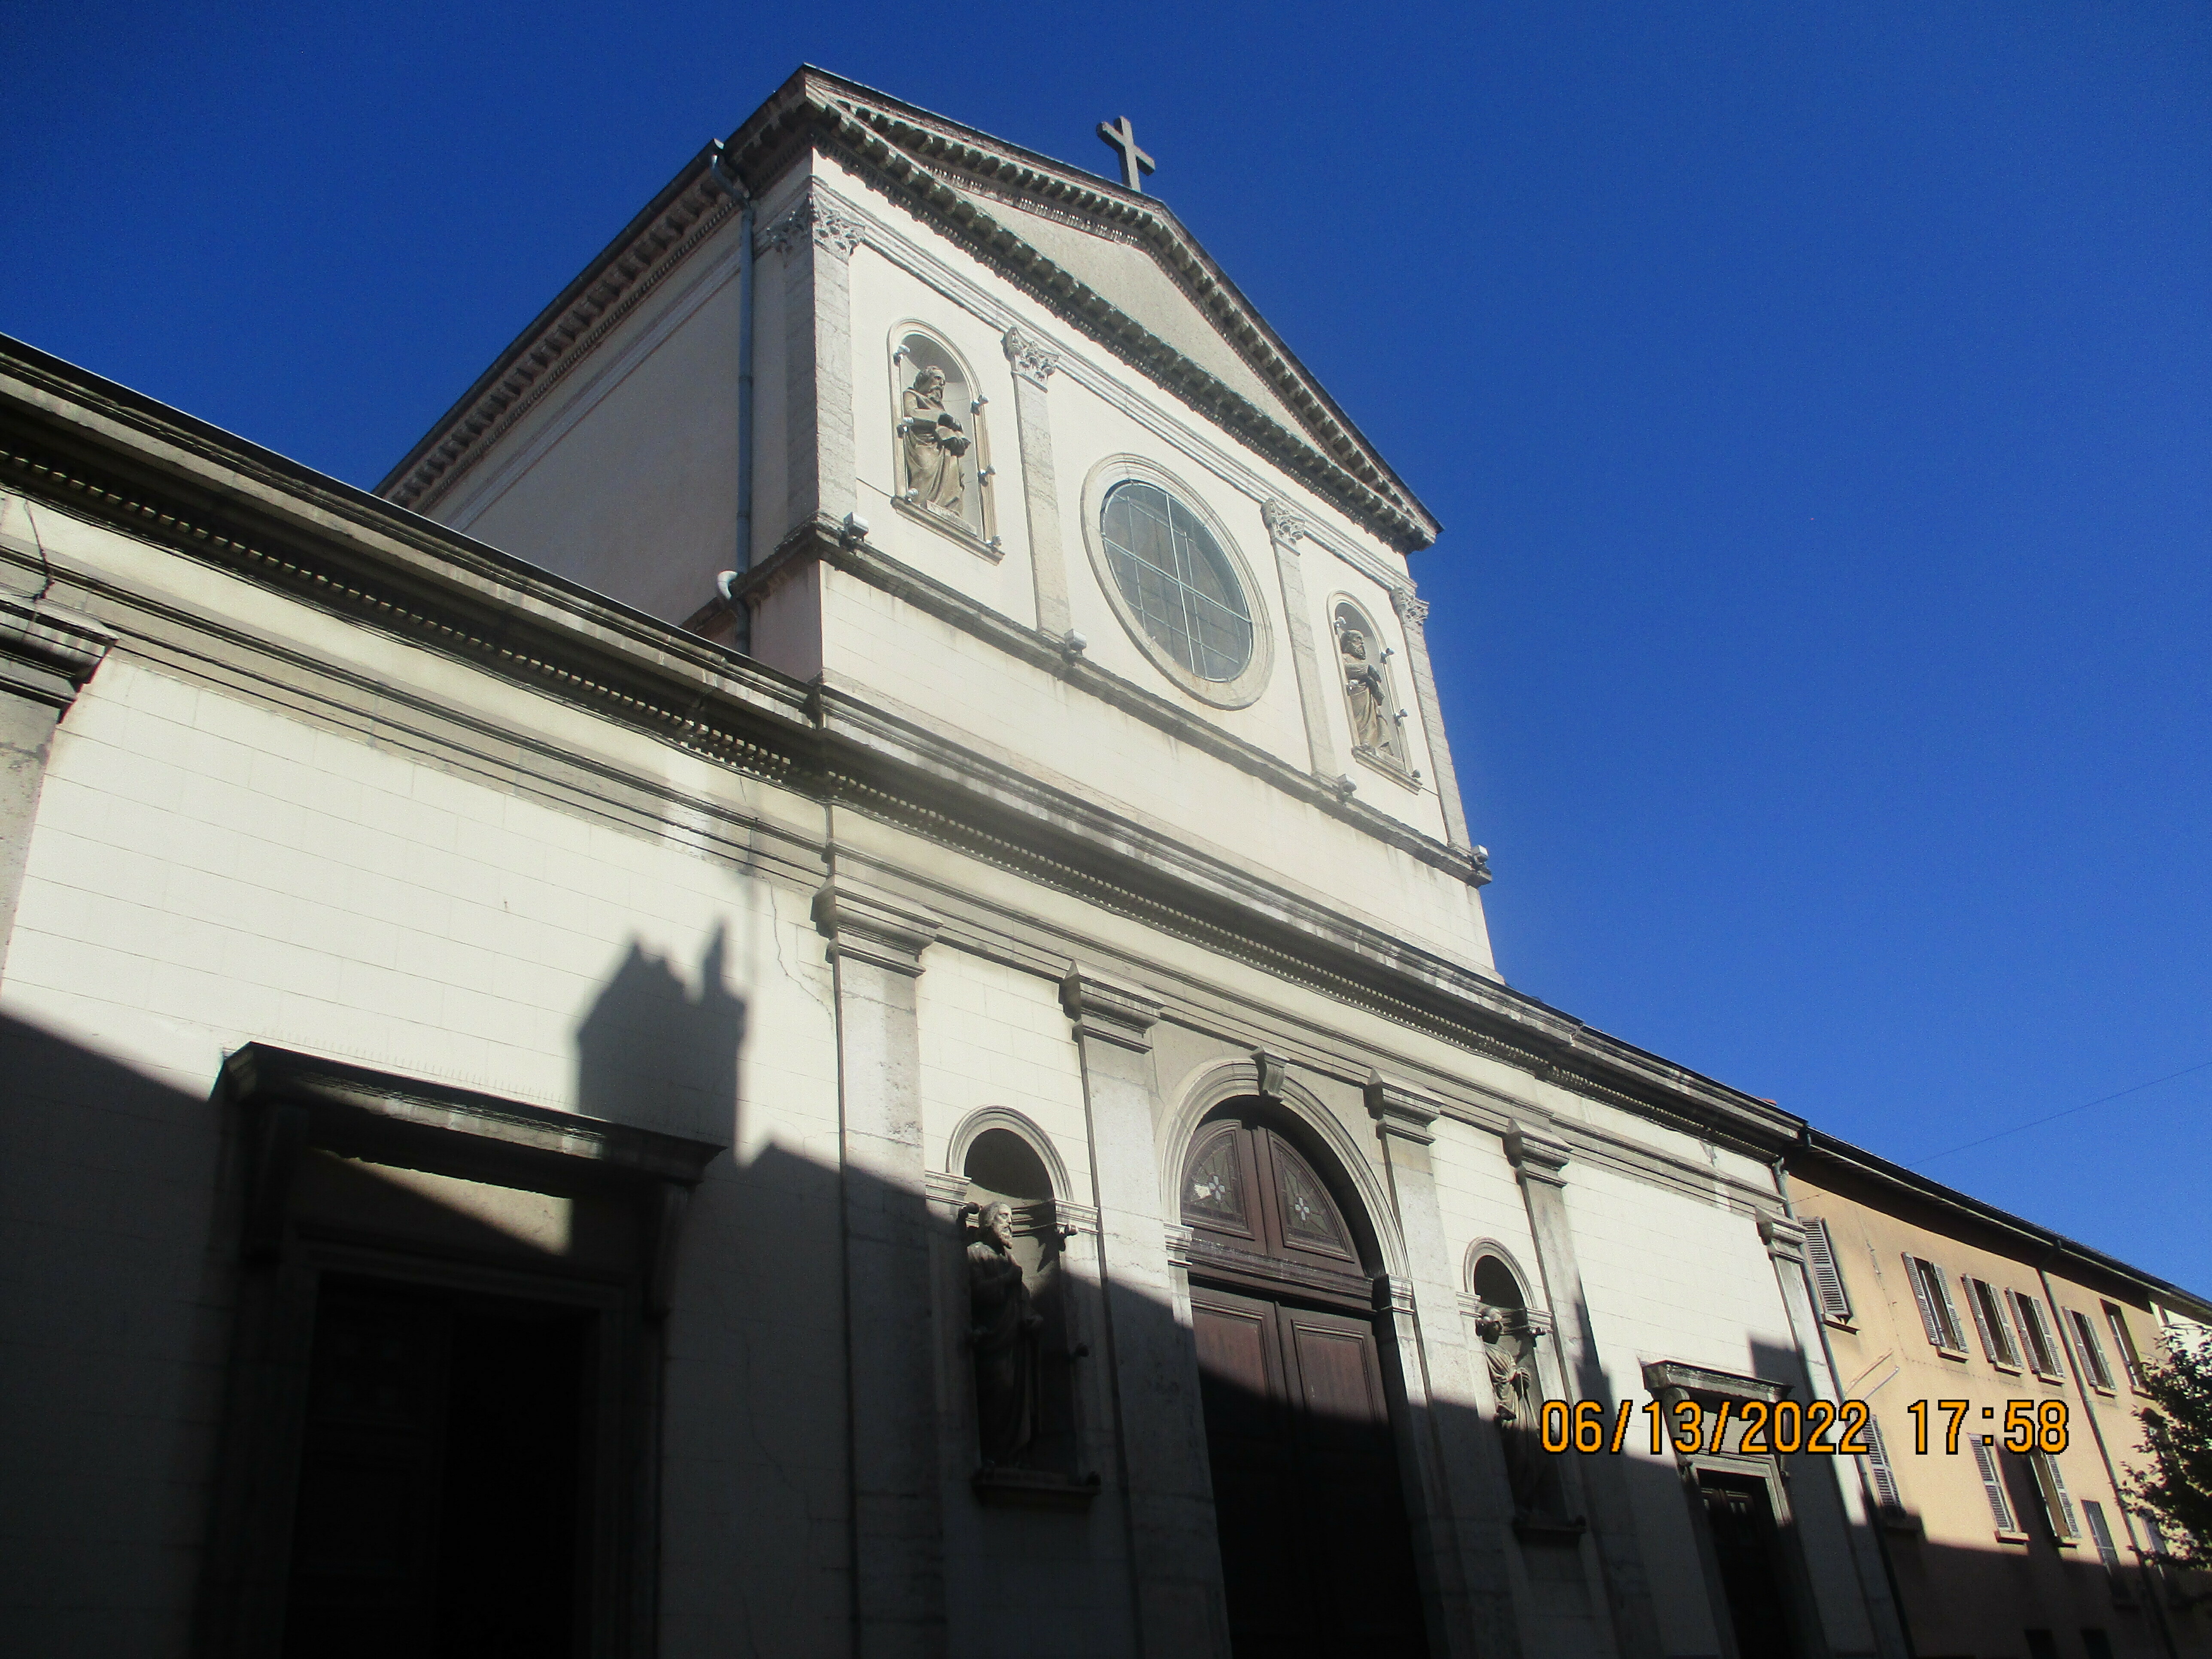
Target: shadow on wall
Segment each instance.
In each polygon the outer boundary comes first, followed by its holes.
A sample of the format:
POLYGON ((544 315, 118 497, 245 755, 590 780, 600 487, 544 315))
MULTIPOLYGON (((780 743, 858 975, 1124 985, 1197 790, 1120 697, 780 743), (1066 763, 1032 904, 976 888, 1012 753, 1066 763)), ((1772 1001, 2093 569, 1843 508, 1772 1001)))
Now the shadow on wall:
MULTIPOLYGON (((236 1128, 211 1098, 153 1080, 78 1043, 0 1015, 0 1406, 7 1502, 0 1509, 0 1603, 8 1608, 10 1651, 27 1656, 185 1654, 218 1456, 216 1437, 243 1267, 236 1128)), ((663 1528, 657 1611, 660 1640, 672 1652, 743 1640, 759 1651, 836 1654, 850 1647, 850 1528, 841 1238, 850 1174, 779 1147, 747 1163, 716 1158, 693 1200, 665 1340, 663 1528)), ((715 939, 694 982, 640 948, 627 953, 577 1031, 580 1103, 591 1115, 722 1141, 734 1134, 746 1007, 723 983, 723 941, 715 939)), ((1127 1651, 1126 1539, 1117 1469, 1106 1459, 1104 1491, 1087 1510, 1011 1514, 987 1534, 1019 1553, 1021 1572, 951 1561, 955 1642, 968 1650, 1127 1651)), ((1960 1550, 1893 1539, 1899 1581, 1910 1608, 1949 1597, 2012 1610, 2018 1625, 1978 1633, 1976 1647, 2015 1650, 2024 1626, 2057 1630, 2061 1653, 2080 1654, 2082 1628, 2108 1628, 2118 1653, 2162 1651, 2136 1573, 2134 1607, 2119 1607, 2097 1562, 2063 1553, 2067 1604, 2047 1605, 2049 1538, 2035 1533, 2024 1548, 1960 1550)), ((961 1334, 939 1331, 946 1502, 974 1502, 963 1484, 978 1458, 961 1334)), ((1192 1352, 1170 1310, 1118 1289, 1109 1293, 1112 1345, 1164 1355, 1192 1352)), ((1670 1468, 1638 1458, 1635 1476, 1686 1525, 1691 1509, 1670 1468)), ((1440 1447, 1464 1443, 1455 1407, 1435 1407, 1407 1427, 1440 1447)), ((922 1194, 884 1190, 867 1208, 933 1227, 922 1194)), ((503 1242, 454 1213, 455 1254, 487 1256, 503 1242)), ((1576 1578, 1528 1560, 1539 1597, 1579 1596, 1576 1578)), ((1804 1388, 1794 1353, 1763 1352, 1753 1369, 1804 1388)), ((416 1188, 407 1214, 424 1221, 438 1194, 416 1188)), ((1153 1481, 1143 1448, 1134 1448, 1132 1478, 1153 1481)), ((1177 1406, 1200 1410, 1194 1367, 1177 1406)), ((1285 1561, 1285 1580, 1326 1564, 1285 1561)), ((2197 1619, 2179 1615, 2186 1653, 2197 1619)), ((1211 1504, 1206 1487, 1173 1497, 1211 1504)), ((1825 1469, 1799 1468, 1799 1490, 1825 1469)))
POLYGON ((694 985, 665 958, 649 952, 634 940, 577 1028, 576 1109, 587 1115, 733 1145, 740 1091, 739 1063, 746 1033, 746 1004, 726 983, 728 948, 726 927, 718 926, 702 952, 694 985))

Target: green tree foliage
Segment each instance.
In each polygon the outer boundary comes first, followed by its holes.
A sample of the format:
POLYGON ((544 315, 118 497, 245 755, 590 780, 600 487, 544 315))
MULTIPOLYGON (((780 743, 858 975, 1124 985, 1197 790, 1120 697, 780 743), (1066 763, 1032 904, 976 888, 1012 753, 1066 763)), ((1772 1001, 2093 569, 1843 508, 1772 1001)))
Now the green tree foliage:
POLYGON ((2156 1518, 2166 1536, 2169 1561, 2193 1567, 2212 1567, 2212 1346, 2168 1338, 2163 1359, 2147 1368, 2142 1390, 2149 1399, 2141 1413, 2145 1436, 2141 1449, 2151 1462, 2146 1474, 2130 1483, 2129 1500, 2156 1518))

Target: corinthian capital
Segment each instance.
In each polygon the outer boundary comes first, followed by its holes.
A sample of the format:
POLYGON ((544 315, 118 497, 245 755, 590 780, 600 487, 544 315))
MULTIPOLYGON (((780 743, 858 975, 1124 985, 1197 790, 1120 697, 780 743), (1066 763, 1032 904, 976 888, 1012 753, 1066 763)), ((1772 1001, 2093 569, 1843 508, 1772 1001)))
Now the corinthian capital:
POLYGON ((1410 590, 1393 587, 1390 591, 1393 607, 1402 622, 1410 628, 1423 628, 1431 606, 1410 590))
POLYGON ((1049 377, 1060 366, 1060 356, 1047 349, 1017 325, 1008 329, 1002 340, 1002 345, 1009 363, 1017 375, 1042 387, 1047 385, 1049 377))
POLYGON ((1294 551, 1299 539, 1310 538, 1311 533, 1308 521, 1288 503, 1279 499, 1271 498, 1261 504, 1262 517, 1271 538, 1278 546, 1294 551))
POLYGON ((848 258, 864 237, 860 222, 811 188, 762 232, 760 243, 779 253, 787 254, 801 239, 810 236, 816 245, 848 258))

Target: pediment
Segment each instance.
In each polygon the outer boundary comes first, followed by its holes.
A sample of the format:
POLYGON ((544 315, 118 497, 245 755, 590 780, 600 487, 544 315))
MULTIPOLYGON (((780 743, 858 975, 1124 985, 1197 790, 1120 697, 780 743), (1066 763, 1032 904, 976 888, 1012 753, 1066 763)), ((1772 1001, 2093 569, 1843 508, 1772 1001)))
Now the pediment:
POLYGON ((811 146, 831 155, 871 186, 1023 289, 1069 324, 1395 547, 1410 551, 1434 543, 1439 525, 1170 210, 1156 200, 810 67, 799 71, 720 149, 703 149, 507 349, 378 486, 377 494, 417 511, 434 513, 444 493, 497 445, 656 285, 736 210, 716 167, 734 168, 753 196, 763 196, 811 146))
POLYGON ((1023 286, 1067 320, 1344 507, 1392 544, 1412 550, 1434 542, 1437 521, 1169 209, 1157 200, 811 67, 802 70, 732 137, 726 152, 756 191, 764 191, 805 144, 816 144, 1023 286))

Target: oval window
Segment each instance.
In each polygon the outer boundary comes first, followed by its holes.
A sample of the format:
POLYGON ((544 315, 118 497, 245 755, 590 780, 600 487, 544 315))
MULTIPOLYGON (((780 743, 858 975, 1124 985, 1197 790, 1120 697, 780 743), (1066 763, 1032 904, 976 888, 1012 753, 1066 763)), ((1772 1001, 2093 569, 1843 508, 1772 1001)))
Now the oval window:
POLYGON ((1253 659, 1254 629, 1248 605, 1226 556, 1198 516, 1162 488, 1147 481, 1130 478, 1115 485, 1104 498, 1100 530, 1114 582, 1149 637, 1184 668, 1209 682, 1227 683, 1243 673, 1253 659))

